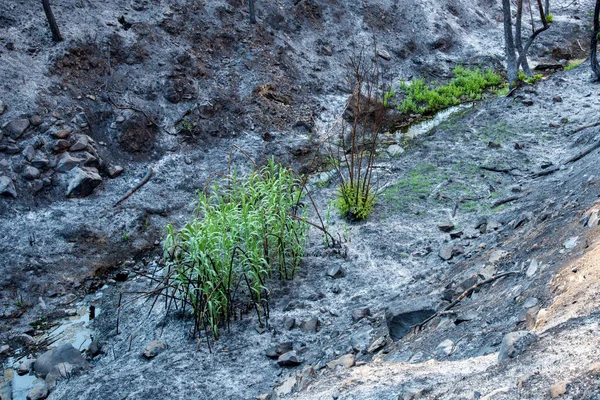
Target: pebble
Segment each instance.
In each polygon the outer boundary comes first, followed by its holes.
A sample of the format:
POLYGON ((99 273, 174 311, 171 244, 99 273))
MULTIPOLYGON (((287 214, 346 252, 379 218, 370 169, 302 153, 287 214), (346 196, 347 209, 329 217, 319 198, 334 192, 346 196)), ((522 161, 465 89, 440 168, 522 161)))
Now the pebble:
POLYGON ((166 350, 167 349, 167 345, 165 342, 161 341, 150 341, 146 346, 143 353, 143 356, 148 359, 151 359, 155 357, 166 350))
POLYGON ((44 385, 37 385, 39 386, 34 386, 28 393, 26 399, 29 400, 41 400, 46 399, 49 393, 47 387, 44 385))
POLYGON ((550 394, 551 398, 556 398, 560 397, 564 394, 567 393, 567 386, 570 382, 562 381, 564 382, 559 382, 555 384, 550 387, 550 394))
POLYGON ((327 362, 327 367, 331 369, 335 369, 338 366, 342 366, 348 368, 349 368, 355 365, 355 359, 353 354, 347 354, 337 359, 333 360, 328 363, 327 362))
POLYGON ((338 279, 343 277, 345 276, 345 272, 341 265, 337 264, 332 266, 327 270, 327 276, 328 276, 334 279, 338 279))
POLYGON ((302 357, 299 357, 296 352, 292 350, 281 355, 279 357, 277 361, 277 364, 282 367, 291 367, 295 366, 300 365, 303 361, 302 357))

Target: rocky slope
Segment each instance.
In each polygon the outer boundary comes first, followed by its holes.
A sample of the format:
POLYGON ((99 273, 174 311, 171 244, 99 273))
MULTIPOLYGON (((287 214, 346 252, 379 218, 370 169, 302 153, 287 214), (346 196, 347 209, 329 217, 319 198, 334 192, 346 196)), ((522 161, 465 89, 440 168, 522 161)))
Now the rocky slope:
MULTIPOLYGON (((593 397, 595 378, 595 296, 597 219, 591 213, 597 200, 598 151, 567 164, 569 158, 598 141, 598 128, 574 130, 596 120, 599 97, 586 66, 557 74, 535 86, 458 113, 426 135, 410 140, 398 133, 390 136, 404 151, 382 152, 376 166, 380 200, 373 216, 364 223, 347 224, 332 215, 331 230, 348 239, 342 249, 327 249, 315 231, 298 280, 278 285, 272 296, 270 329, 257 331, 256 319, 249 314, 209 349, 189 338, 189 322, 165 313, 160 303, 146 318, 149 306, 128 293, 150 289, 148 280, 133 277, 133 271, 153 271, 159 262, 161 229, 169 221, 183 222, 194 207, 194 192, 204 185, 210 173, 225 171, 231 145, 238 145, 259 161, 270 155, 299 168, 307 163, 317 142, 340 113, 347 97, 343 66, 347 55, 376 38, 380 51, 378 57, 391 81, 416 75, 442 79, 456 62, 500 66, 501 40, 498 5, 491 2, 382 1, 375 3, 292 1, 258 3, 259 25, 249 25, 243 2, 137 1, 73 2, 53 5, 66 42, 52 45, 40 11, 20 3, 0 4, 0 45, 3 109, 0 148, 0 203, 3 342, 35 348, 36 321, 59 317, 86 293, 96 293, 86 300, 102 311, 94 321, 95 337, 103 349, 88 373, 57 384, 51 399, 192 398, 251 398, 263 395, 305 398, 388 398, 419 396, 435 398, 471 398, 497 391, 494 398, 546 398, 553 384, 566 381, 566 398, 593 397), (409 309, 427 314, 445 307, 467 289, 505 271, 516 273, 487 283, 414 334, 405 335, 398 322, 409 309), (537 339, 517 359, 497 364, 499 347, 507 332, 532 331, 537 339), (284 369, 264 354, 271 346, 291 342, 301 366, 284 369), (118 207, 112 206, 151 169, 155 171, 149 183, 118 207), (168 346, 150 361, 140 355, 153 339, 168 346), (120 301, 128 303, 117 316, 116 310, 120 301)), ((555 10, 556 26, 538 41, 535 56, 579 57, 586 42, 588 3, 555 10)), ((322 211, 335 195, 335 183, 324 177, 314 195, 322 211)), ((233 152, 234 162, 244 165, 244 157, 233 152)))

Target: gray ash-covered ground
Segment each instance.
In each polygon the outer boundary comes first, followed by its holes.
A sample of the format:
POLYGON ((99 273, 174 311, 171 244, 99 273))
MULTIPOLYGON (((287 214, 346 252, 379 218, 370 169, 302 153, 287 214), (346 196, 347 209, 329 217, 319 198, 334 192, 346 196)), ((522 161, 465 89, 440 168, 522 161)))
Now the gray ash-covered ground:
MULTIPOLYGON (((552 383, 569 380, 567 396, 581 398, 594 383, 594 339, 585 332, 597 324, 592 303, 570 319, 549 311, 537 326, 528 324, 527 310, 550 309, 555 297, 569 292, 568 285, 555 282, 563 265, 594 249, 596 228, 584 228, 578 221, 597 200, 598 152, 561 167, 565 160, 598 140, 598 127, 572 134, 574 128, 596 121, 599 95, 586 66, 559 73, 534 86, 523 87, 510 97, 489 101, 455 115, 426 135, 409 141, 392 135, 405 150, 391 158, 383 147, 377 162, 378 185, 383 189, 374 213, 365 223, 346 223, 333 215, 330 229, 348 240, 341 249, 326 249, 318 232, 313 232, 299 276, 292 282, 277 282, 272 293, 270 328, 263 332, 250 312, 211 346, 190 338, 190 323, 171 312, 166 320, 162 301, 147 318, 149 306, 137 301, 123 308, 116 332, 116 311, 120 293, 150 289, 147 280, 135 277, 134 270, 151 271, 160 260, 162 229, 170 220, 181 224, 194 210, 195 192, 203 187, 211 173, 226 171, 231 146, 237 145, 259 162, 271 156, 298 169, 307 166, 322 135, 339 115, 348 96, 344 63, 353 50, 377 40, 387 78, 394 81, 421 76, 442 81, 456 63, 500 67, 502 59, 500 6, 491 2, 404 2, 287 1, 258 3, 258 25, 249 25, 245 2, 151 1, 63 2, 52 4, 66 42, 52 44, 41 10, 24 3, 0 3, 0 99, 6 108, 0 116, 0 175, 8 191, 0 200, 2 345, 37 347, 32 341, 40 322, 62 316, 73 300, 103 287, 98 305, 103 310, 92 326, 103 349, 88 373, 60 382, 50 396, 55 399, 192 398, 253 398, 265 394, 311 398, 395 398, 419 391, 432 398, 467 398, 509 387, 493 398, 545 398, 552 383), (416 335, 392 342, 385 317, 386 307, 424 297, 443 305, 480 280, 504 271, 521 272, 486 285, 416 335), (527 329, 539 332, 539 340, 513 364, 497 367, 495 359, 505 333, 527 329), (303 362, 296 368, 282 368, 264 355, 268 347, 290 341, 303 362), (150 168, 155 172, 150 182, 119 206, 112 207, 150 168), (150 361, 140 355, 151 340, 165 341, 169 348, 150 361), (344 276, 334 280, 325 273, 335 265, 344 268, 344 276), (345 356, 352 368, 327 363, 345 356), (123 284, 112 280, 117 272, 130 274, 123 284), (554 342, 564 357, 546 354, 554 342), (557 165, 561 169, 545 176, 532 176, 557 165), (439 224, 455 225, 450 234, 440 230, 439 224), (496 207, 495 202, 513 197, 517 199, 496 207), (574 248, 562 245, 575 236, 574 248), (319 321, 316 333, 310 327, 315 318, 319 321), (527 276, 533 259, 538 268, 527 276), (288 331, 291 318, 298 326, 288 331)), ((541 36, 532 54, 543 64, 585 56, 589 7, 587 3, 556 9, 553 28, 541 36)), ((335 195, 335 182, 320 181, 313 193, 323 213, 335 195)), ((243 155, 233 152, 233 163, 248 165, 243 155)))

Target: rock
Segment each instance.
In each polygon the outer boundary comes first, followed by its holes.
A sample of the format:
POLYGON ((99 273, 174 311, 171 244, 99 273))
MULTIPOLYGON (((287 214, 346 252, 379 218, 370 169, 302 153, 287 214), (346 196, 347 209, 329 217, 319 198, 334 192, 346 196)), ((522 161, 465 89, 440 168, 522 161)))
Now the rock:
POLYGON ((79 135, 76 140, 74 144, 70 146, 69 150, 74 152, 76 151, 80 151, 84 150, 88 147, 89 143, 89 137, 86 135, 79 135))
POLYGON ((460 245, 449 245, 447 246, 442 246, 440 249, 438 254, 440 258, 446 261, 447 261, 458 255, 464 254, 464 247, 460 245))
POLYGON ((363 308, 358 308, 353 310, 351 316, 352 314, 352 319, 355 323, 366 317, 370 315, 370 309, 367 307, 361 307, 363 308))
POLYGON ((345 276, 345 272, 341 265, 337 264, 332 266, 327 270, 327 276, 328 276, 334 279, 338 279, 343 277, 345 276))
POLYGON ((382 48, 378 48, 377 51, 377 55, 383 59, 387 61, 391 60, 391 58, 390 54, 386 50, 382 48))
POLYGON ((526 105, 527 106, 532 106, 534 103, 532 99, 527 99, 529 98, 522 100, 522 104, 526 105))
POLYGON ((7 123, 3 128, 6 133, 13 139, 17 139, 21 137, 27 129, 29 127, 30 123, 28 119, 16 119, 18 120, 13 120, 7 123))
POLYGON ((69 379, 71 376, 73 374, 81 369, 81 367, 77 367, 67 362, 63 362, 65 363, 60 363, 54 366, 51 370, 46 376, 45 380, 46 386, 50 391, 54 390, 56 386, 58 381, 62 379, 69 379))
POLYGON ((89 366, 79 351, 70 344, 66 343, 57 348, 48 351, 41 355, 34 363, 34 369, 36 373, 44 377, 57 365, 63 363, 68 363, 73 366, 79 367, 86 370, 89 366))
POLYGON ((563 101, 562 97, 558 95, 553 97, 553 102, 559 103, 563 101))
POLYGON ((333 360, 328 363, 327 362, 327 367, 331 369, 334 369, 338 366, 342 366, 348 368, 352 367, 355 363, 355 359, 353 354, 347 354, 337 359, 333 360))
POLYGON ((270 358, 277 358, 282 355, 282 354, 287 353, 293 350, 293 342, 285 342, 277 345, 278 346, 273 346, 269 348, 266 350, 265 355, 270 358))
POLYGON ((165 342, 161 341, 150 341, 146 346, 143 353, 143 356, 148 359, 151 359, 155 357, 159 354, 163 352, 167 349, 167 345, 165 342))
POLYGON ((411 327, 422 322, 434 314, 435 314, 437 301, 433 298, 428 296, 424 296, 416 298, 393 302, 387 307, 385 315, 387 325, 390 333, 390 337, 394 340, 398 340, 405 336, 411 327))
POLYGON ((391 156, 389 157, 395 157, 403 153, 404 153, 405 150, 400 146, 396 144, 392 144, 394 145, 390 145, 387 149, 387 153, 391 156))
POLYGON ((4 355, 9 353, 11 350, 10 346, 8 345, 4 345, 0 346, 0 355, 4 355))
POLYGON ((30 123, 35 126, 38 126, 42 124, 43 122, 42 118, 38 115, 35 115, 30 118, 30 123))
POLYGON ((84 197, 90 195, 96 187, 102 183, 102 179, 95 168, 86 169, 77 167, 68 172, 69 182, 66 194, 67 197, 84 197))
POLYGON ((586 225, 589 227, 594 227, 599 225, 600 220, 598 211, 594 211, 591 213, 586 225))
POLYGON ((300 328, 305 332, 312 333, 317 333, 320 328, 321 324, 318 318, 314 317, 304 321, 300 324, 300 328))
POLYGON ((537 338, 535 334, 525 331, 517 331, 506 334, 503 339, 499 352, 498 361, 503 362, 516 357, 523 353, 529 346, 535 342, 537 338))
POLYGON ((566 240, 563 244, 563 246, 567 249, 573 249, 577 244, 579 237, 570 237, 570 238, 566 240))
POLYGON ((528 309, 525 315, 526 327, 529 330, 533 330, 535 327, 537 323, 537 316, 540 310, 540 307, 534 307, 529 309, 528 309))
POLYGON ((290 317, 286 317, 283 322, 283 325, 286 330, 292 330, 296 325, 296 321, 295 319, 290 317))
POLYGON ((1 115, 5 112, 6 108, 6 104, 1 100, 0 101, 0 115, 1 115))
POLYGON ((39 169, 44 170, 48 168, 49 164, 49 160, 44 157, 43 156, 38 154, 38 155, 34 157, 31 161, 32 166, 33 166, 39 169))
POLYGON ((23 359, 19 364, 16 370, 18 375, 22 376, 28 374, 31 370, 35 361, 35 359, 23 359))
POLYGON ((29 145, 27 145, 24 149, 22 154, 28 162, 31 162, 34 157, 36 152, 33 146, 29 145))
POLYGON ((550 394, 551 398, 557 398, 567 393, 567 386, 570 382, 563 381, 555 384, 550 387, 550 394))
POLYGON ((5 176, 0 176, 0 195, 5 196, 10 196, 16 199, 17 195, 13 181, 9 177, 5 176))
POLYGON ((362 326, 356 331, 352 335, 350 339, 350 343, 352 347, 355 352, 361 352, 366 350, 369 345, 371 341, 371 335, 373 328, 367 324, 362 326))
POLYGON ((71 130, 61 129, 59 130, 55 130, 51 132, 51 134, 54 138, 59 139, 67 139, 69 138, 71 134, 71 130))
POLYGON ((489 261, 491 263, 495 263, 499 261, 507 254, 508 254, 506 251, 502 250, 495 250, 490 254, 489 261))
POLYGON ((70 153, 63 153, 59 159, 56 166, 55 170, 58 172, 68 172, 77 166, 78 166, 81 161, 81 159, 73 157, 70 153))
POLYGON ((438 228, 443 232, 447 232, 445 233, 452 231, 455 227, 456 226, 452 223, 450 222, 446 222, 438 225, 438 228))
POLYGON ((121 175, 124 170, 124 168, 120 166, 116 165, 114 166, 109 166, 107 169, 108 176, 112 179, 114 179, 121 175))
POLYGON ((101 350, 101 348, 100 344, 96 341, 92 341, 88 347, 87 352, 88 355, 93 358, 94 357, 100 354, 101 350))
POLYGON ((446 356, 449 356, 453 351, 454 346, 454 342, 450 339, 446 339, 439 344, 436 349, 438 352, 446 356))
POLYGON ((10 144, 7 144, 3 151, 8 154, 17 154, 21 152, 21 150, 18 145, 13 143, 8 143, 10 144))
POLYGON ((47 387, 44 385, 37 385, 32 388, 28 393, 26 397, 27 400, 41 400, 46 399, 49 393, 47 387))
POLYGON ((375 339, 371 345, 367 348, 367 352, 369 353, 373 353, 379 350, 385 346, 386 345, 386 341, 385 337, 381 336, 379 338, 375 339))
POLYGON ((410 387, 404 390, 402 394, 398 396, 398 400, 415 400, 423 398, 424 395, 426 391, 425 389, 412 388, 410 387))
POLYGON ((526 309, 532 308, 538 305, 539 301, 537 298, 533 297, 528 297, 523 304, 523 307, 526 309))
POLYGON ((528 268, 527 267, 526 276, 529 278, 533 277, 537 271, 538 269, 538 264, 536 260, 534 258, 533 261, 532 259, 528 268))
POLYGON ((39 170, 36 168, 32 166, 27 166, 29 167, 26 167, 24 172, 23 175, 24 179, 29 180, 33 180, 39 178, 41 174, 39 170))
POLYGON ((303 359, 302 358, 298 356, 296 352, 292 350, 287 352, 283 354, 278 357, 277 364, 282 367, 291 367, 300 365, 303 361, 303 359))
POLYGON ((52 150, 56 153, 60 153, 66 151, 71 145, 71 144, 68 140, 60 139, 56 141, 52 147, 52 150))

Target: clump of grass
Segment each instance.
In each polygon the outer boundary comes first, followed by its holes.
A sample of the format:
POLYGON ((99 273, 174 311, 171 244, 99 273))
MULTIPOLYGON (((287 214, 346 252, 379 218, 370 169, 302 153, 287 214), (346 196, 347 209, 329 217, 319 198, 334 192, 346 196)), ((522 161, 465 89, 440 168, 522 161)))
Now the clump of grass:
POLYGON ((178 231, 173 225, 168 225, 164 248, 167 270, 165 297, 185 308, 190 307, 195 320, 195 329, 203 329, 214 337, 218 337, 219 327, 233 319, 236 294, 244 293, 248 296, 262 325, 261 315, 268 319, 269 280, 276 274, 282 279, 293 279, 302 258, 308 225, 304 221, 298 206, 302 195, 302 183, 291 171, 271 161, 265 167, 254 171, 245 178, 241 178, 235 173, 227 178, 224 186, 214 185, 209 194, 203 192, 199 194, 197 215, 178 231))
POLYGON ((548 23, 552 23, 553 21, 553 14, 549 13, 551 14, 548 14, 545 18, 546 22, 548 23))
POLYGON ((438 87, 431 87, 426 83, 424 79, 418 79, 409 84, 402 82, 400 88, 404 91, 405 96, 401 103, 397 106, 398 110, 404 113, 430 114, 445 108, 456 105, 466 101, 473 101, 481 99, 482 95, 487 89, 499 86, 503 83, 501 76, 490 69, 486 70, 465 68, 461 66, 456 66, 453 71, 455 77, 448 84, 438 87))
POLYGON ((569 65, 565 66, 563 70, 566 71, 572 70, 573 69, 582 64, 583 60, 579 60, 568 64, 569 65))
POLYGON ((542 80, 543 76, 544 75, 538 74, 529 77, 522 71, 518 71, 518 79, 528 84, 532 85, 542 80))
POLYGON ((370 215, 376 202, 376 198, 372 188, 364 185, 352 184, 347 182, 342 184, 338 188, 338 194, 335 205, 342 216, 360 220, 364 219, 370 215))

